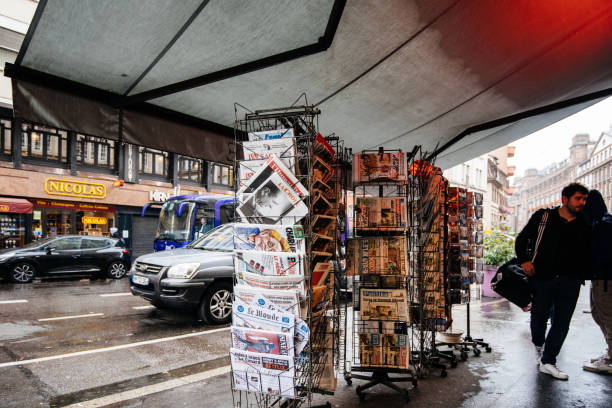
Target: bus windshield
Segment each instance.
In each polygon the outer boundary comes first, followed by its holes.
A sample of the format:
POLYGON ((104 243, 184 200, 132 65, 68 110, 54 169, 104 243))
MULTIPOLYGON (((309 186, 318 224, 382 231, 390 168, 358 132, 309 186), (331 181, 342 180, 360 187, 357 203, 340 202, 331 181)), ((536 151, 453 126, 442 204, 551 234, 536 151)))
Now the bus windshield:
POLYGON ((184 204, 180 218, 178 215, 178 209, 182 202, 181 200, 171 200, 164 204, 160 212, 159 223, 155 239, 163 240, 182 241, 186 241, 190 240, 191 223, 194 210, 196 205, 192 202, 188 202, 184 204))

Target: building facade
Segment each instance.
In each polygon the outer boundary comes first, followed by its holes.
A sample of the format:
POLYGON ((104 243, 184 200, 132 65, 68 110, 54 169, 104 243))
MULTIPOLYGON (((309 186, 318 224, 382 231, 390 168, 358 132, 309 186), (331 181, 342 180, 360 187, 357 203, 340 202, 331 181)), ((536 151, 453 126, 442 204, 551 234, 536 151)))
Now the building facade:
POLYGON ((578 164, 576 177, 577 181, 592 189, 597 189, 603 196, 609 211, 612 211, 612 125, 609 130, 602 133, 591 150, 587 158, 578 164))
POLYGON ((487 154, 487 193, 485 197, 485 201, 483 223, 485 230, 489 230, 501 225, 510 227, 513 213, 513 209, 510 205, 509 198, 513 192, 513 188, 510 186, 509 177, 513 176, 515 168, 508 163, 508 159, 514 157, 515 146, 504 146, 493 151, 487 154))

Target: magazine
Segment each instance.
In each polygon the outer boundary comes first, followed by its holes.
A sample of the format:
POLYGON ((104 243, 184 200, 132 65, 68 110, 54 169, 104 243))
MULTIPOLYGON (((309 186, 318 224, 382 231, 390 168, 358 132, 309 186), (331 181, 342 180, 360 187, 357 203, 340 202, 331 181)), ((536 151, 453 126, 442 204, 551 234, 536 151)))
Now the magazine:
POLYGON ((287 168, 295 174, 296 173, 295 160, 296 153, 295 150, 295 139, 291 138, 284 138, 272 140, 263 140, 247 142, 242 142, 244 160, 240 162, 240 187, 242 187, 261 167, 265 165, 267 159, 274 155, 279 158, 285 164, 287 168))
POLYGON ((359 333, 359 345, 360 365, 364 367, 373 366, 383 366, 382 343, 382 335, 379 333, 359 333))
POLYGON ((279 290, 298 290, 302 298, 306 298, 306 292, 305 287, 304 276, 294 275, 296 276, 268 276, 247 272, 242 272, 237 277, 239 282, 254 287, 259 288, 279 290))
POLYGON ((353 181, 357 183, 378 180, 407 181, 408 178, 407 159, 406 153, 400 152, 395 152, 391 153, 375 153, 353 154, 353 181))
POLYGON ((366 238, 352 239, 348 241, 348 264, 347 266, 349 275, 354 274, 380 274, 405 275, 409 272, 406 239, 405 237, 374 237, 366 238))
POLYGON ((238 349, 244 351, 277 355, 294 356, 293 336, 284 333, 280 333, 254 329, 237 327, 231 327, 232 343, 232 348, 238 349))
POLYGON ((234 296, 241 301, 248 303, 253 303, 265 306, 266 302, 271 302, 279 309, 293 314, 297 317, 300 315, 299 292, 298 290, 275 290, 259 288, 255 288, 247 285, 239 285, 234 286, 234 296))
POLYGON ((303 260, 301 256, 295 253, 277 252, 251 251, 235 251, 236 255, 234 265, 237 276, 240 277, 244 272, 248 272, 260 275, 269 276, 304 276, 303 265, 303 260))
POLYGON ((356 197, 355 212, 356 229, 377 229, 381 228, 390 229, 404 229, 407 225, 406 221, 407 219, 405 198, 401 197, 388 198, 370 197, 356 197))
POLYGON ((308 214, 308 207, 303 200, 309 193, 279 158, 271 156, 255 175, 253 175, 237 193, 241 203, 236 210, 239 216, 250 222, 268 224, 294 224, 308 214))
POLYGON ((268 130, 256 132, 249 132, 248 135, 249 141, 266 140, 270 140, 284 138, 294 138, 294 130, 291 128, 287 129, 268 130))
POLYGON ((230 354, 234 389, 255 392, 277 395, 293 398, 295 397, 295 370, 293 357, 250 352, 237 349, 231 347, 230 354))
POLYGON ((283 225, 285 226, 274 225, 242 224, 238 223, 234 225, 234 247, 238 250, 252 250, 278 252, 296 252, 302 254, 305 252, 304 233, 302 225, 283 225))
POLYGON ((388 367, 407 369, 409 368, 410 358, 410 348, 407 335, 399 334, 383 334, 383 364, 388 367))
POLYGON ((361 306, 360 308, 362 320, 377 320, 400 321, 409 321, 407 298, 406 289, 379 289, 361 288, 360 293, 360 298, 361 306))
POLYGON ((293 337, 295 322, 295 316, 290 313, 278 310, 274 310, 251 303, 244 302, 238 299, 234 299, 232 307, 233 309, 233 326, 237 327, 241 327, 285 333, 289 334, 293 337))

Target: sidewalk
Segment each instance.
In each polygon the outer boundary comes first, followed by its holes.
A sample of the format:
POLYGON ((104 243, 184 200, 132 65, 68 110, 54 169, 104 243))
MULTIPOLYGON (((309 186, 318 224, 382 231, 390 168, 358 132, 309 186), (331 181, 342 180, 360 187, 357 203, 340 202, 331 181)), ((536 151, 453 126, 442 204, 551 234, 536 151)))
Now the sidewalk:
MULTIPOLYGON (((411 391, 409 403, 400 395, 383 386, 377 386, 369 390, 364 401, 360 401, 354 390, 362 381, 355 379, 350 387, 341 377, 338 381, 338 389, 334 396, 316 396, 313 403, 318 404, 329 402, 335 407, 382 407, 389 408, 410 406, 415 407, 497 407, 611 407, 612 377, 582 371, 582 364, 587 359, 601 354, 605 347, 602 335, 589 314, 583 313, 588 307, 588 287, 583 287, 569 334, 558 360, 558 366, 569 374, 569 381, 559 381, 537 371, 535 353, 531 344, 528 324, 530 316, 504 300, 484 298, 473 302, 471 306, 473 337, 482 337, 492 345, 492 353, 483 353, 477 358, 472 353, 466 362, 459 362, 458 368, 448 369, 448 378, 441 378, 434 369, 428 378, 419 381, 418 389, 411 391)), ((232 406, 229 375, 225 374, 211 379, 114 405, 112 407, 160 407, 171 406, 223 408, 232 406)), ((454 306, 455 328, 465 329, 466 306, 454 306)), ((411 387, 410 383, 404 383, 406 387, 411 387)))

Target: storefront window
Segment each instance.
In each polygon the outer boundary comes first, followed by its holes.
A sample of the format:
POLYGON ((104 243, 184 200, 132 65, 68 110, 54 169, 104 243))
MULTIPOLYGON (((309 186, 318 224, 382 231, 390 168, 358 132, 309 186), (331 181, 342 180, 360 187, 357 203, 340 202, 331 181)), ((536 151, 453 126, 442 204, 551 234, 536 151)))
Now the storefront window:
POLYGON ((22 156, 27 159, 32 159, 65 164, 68 160, 67 154, 68 148, 68 141, 67 132, 49 128, 24 124, 22 130, 22 156))
POLYGON ((78 211, 76 215, 77 221, 77 233, 81 235, 94 236, 103 236, 110 237, 110 227, 112 227, 114 223, 114 217, 112 213, 100 212, 96 212, 78 211))
POLYGON ((46 214, 46 236, 51 237, 63 235, 71 234, 71 225, 72 227, 71 218, 71 212, 69 211, 58 209, 47 209, 46 214))
POLYGON ((77 134, 76 138, 77 144, 77 163, 85 166, 102 168, 111 170, 115 168, 115 141, 107 139, 77 134))
POLYGON ((178 173, 178 177, 183 180, 193 181, 201 184, 202 180, 202 160, 185 156, 179 156, 178 160, 179 166, 178 173))
POLYGON ((49 237, 54 237, 63 235, 74 234, 89 236, 110 236, 110 228, 115 225, 115 218, 114 207, 102 204, 86 203, 77 203, 65 201, 58 201, 37 199, 33 201, 34 206, 32 216, 32 240, 40 240, 49 237))
POLYGON ((0 249, 9 248, 14 248, 23 246, 25 242, 25 214, 7 213, 0 213, 0 249))
POLYGON ((2 119, 0 122, 0 155, 4 155, 8 156, 12 154, 11 147, 11 121, 2 119))
POLYGON ((139 173, 144 175, 155 176, 168 177, 168 152, 141 147, 139 147, 139 173))

